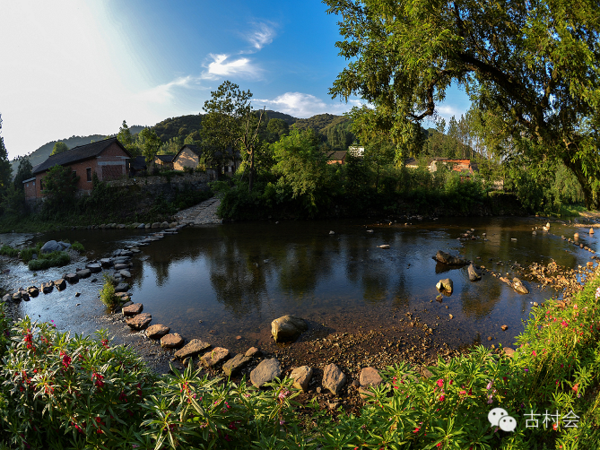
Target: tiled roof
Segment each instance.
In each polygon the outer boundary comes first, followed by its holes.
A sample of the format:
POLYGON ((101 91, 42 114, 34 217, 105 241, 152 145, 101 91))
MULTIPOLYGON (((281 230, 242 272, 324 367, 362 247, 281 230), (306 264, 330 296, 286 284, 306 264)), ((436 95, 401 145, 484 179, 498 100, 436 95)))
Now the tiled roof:
POLYGON ((176 155, 156 155, 157 158, 166 163, 168 163, 172 162, 175 156, 176 155))
POLYGON ((343 160, 347 153, 347 151, 336 151, 329 155, 329 160, 343 160))
POLYGON ((34 175, 46 171, 52 167, 58 165, 68 165, 80 161, 96 157, 104 150, 115 142, 124 150, 127 155, 130 155, 115 137, 107 139, 79 146, 55 155, 50 156, 47 160, 33 168, 32 172, 34 175))

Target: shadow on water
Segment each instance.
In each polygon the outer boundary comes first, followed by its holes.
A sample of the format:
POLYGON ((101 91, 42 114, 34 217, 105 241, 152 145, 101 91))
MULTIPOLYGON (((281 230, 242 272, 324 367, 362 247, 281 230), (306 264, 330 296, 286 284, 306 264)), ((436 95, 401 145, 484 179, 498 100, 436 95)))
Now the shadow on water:
MULTIPOLYGON (((406 312, 417 312, 423 321, 435 327, 434 338, 457 347, 487 340, 487 335, 494 336, 494 343, 512 344, 529 312, 532 302, 540 303, 555 293, 530 284, 530 294, 523 296, 487 273, 478 283, 469 281, 466 267, 450 268, 431 259, 439 249, 458 255, 511 277, 515 276, 514 263, 526 266, 533 262, 547 263, 553 260, 561 265, 573 268, 589 259, 590 254, 555 236, 541 233, 532 236, 532 227, 541 226, 542 220, 511 218, 448 219, 411 225, 377 225, 355 220, 308 222, 227 224, 185 229, 141 249, 143 258, 135 258, 131 282, 134 301, 144 303, 144 310, 152 314, 154 323, 164 323, 183 336, 208 339, 236 350, 243 350, 235 336, 242 335, 245 344, 259 344, 269 337, 270 321, 286 313, 300 316, 329 330, 348 332, 361 328, 394 327, 406 312), (440 278, 452 278, 455 293, 435 302, 438 293, 435 287, 440 278), (461 235, 472 228, 476 240, 457 240, 461 235), (512 333, 503 333, 499 327, 506 324, 512 333), (367 234, 365 224, 375 231, 367 234), (389 249, 377 248, 388 243, 389 249)), ((100 258, 113 250, 139 241, 148 232, 124 230, 72 231, 66 235, 53 233, 34 238, 40 240, 67 238, 79 241, 87 248, 89 258, 100 258)), ((573 227, 557 224, 555 233, 573 235, 573 227)), ((597 247, 596 239, 585 234, 586 245, 597 247)), ((37 313, 39 309, 32 300, 24 309, 37 313)))

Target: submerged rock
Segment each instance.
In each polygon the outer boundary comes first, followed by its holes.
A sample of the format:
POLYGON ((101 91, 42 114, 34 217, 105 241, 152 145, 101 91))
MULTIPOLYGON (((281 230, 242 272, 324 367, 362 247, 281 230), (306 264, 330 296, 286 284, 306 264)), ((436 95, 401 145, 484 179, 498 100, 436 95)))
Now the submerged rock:
POLYGON ((435 255, 434 259, 441 263, 449 265, 465 265, 469 262, 459 257, 454 256, 440 250, 435 255))
POLYGON ((520 293, 524 294, 528 294, 529 292, 527 288, 525 286, 520 279, 515 277, 513 280, 512 285, 511 285, 514 290, 520 293))
POLYGON ((452 294, 453 290, 453 283, 451 279, 447 278, 448 279, 443 279, 439 281, 436 285, 436 287, 439 291, 443 291, 449 294, 452 294))
POLYGON ((481 279, 481 275, 474 265, 471 263, 468 267, 468 273, 470 281, 476 281, 481 279))

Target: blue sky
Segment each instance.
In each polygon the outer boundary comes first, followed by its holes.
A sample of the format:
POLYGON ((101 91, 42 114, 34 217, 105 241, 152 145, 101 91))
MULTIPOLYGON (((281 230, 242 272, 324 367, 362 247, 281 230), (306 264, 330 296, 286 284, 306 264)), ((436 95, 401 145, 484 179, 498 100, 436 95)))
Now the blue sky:
MULTIPOLYGON (((338 73, 345 67, 345 60, 337 55, 335 43, 339 38, 336 16, 326 14, 326 6, 319 1, 202 1, 114 0, 105 1, 83 0, 20 0, 0 3, 0 41, 3 45, 0 79, 0 111, 3 121, 3 134, 10 158, 29 153, 48 141, 79 135, 116 133, 124 118, 129 124, 150 125, 169 117, 202 112, 203 103, 224 80, 230 80, 253 93, 255 107, 265 107, 300 117, 323 113, 342 114, 360 100, 355 98, 348 104, 330 98, 328 92, 338 73)), ((469 105, 465 95, 454 88, 437 111, 443 117, 464 113, 469 105)))

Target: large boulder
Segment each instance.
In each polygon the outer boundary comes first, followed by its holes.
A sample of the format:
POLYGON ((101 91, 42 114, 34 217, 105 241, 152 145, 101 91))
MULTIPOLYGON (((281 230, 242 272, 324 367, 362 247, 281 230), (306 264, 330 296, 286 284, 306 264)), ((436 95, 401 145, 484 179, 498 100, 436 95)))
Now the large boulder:
POLYGON ((469 262, 459 257, 451 255, 447 253, 440 250, 435 255, 434 259, 441 263, 449 265, 465 265, 469 262))
POLYGON ((45 243, 41 248, 41 253, 44 254, 53 253, 51 252, 59 251, 63 250, 63 246, 58 242, 54 240, 50 240, 45 243))
POLYGON ((251 371, 250 375, 250 379, 252 383, 255 387, 260 388, 266 383, 273 381, 276 377, 280 377, 282 372, 279 362, 276 358, 263 360, 256 368, 251 371))
POLYGON ((322 383, 324 388, 327 389, 335 395, 337 396, 344 385, 346 380, 346 376, 338 366, 332 363, 325 367, 323 374, 323 379, 322 383))
POLYGON ((182 348, 176 352, 175 352, 174 356, 182 360, 188 357, 192 357, 209 348, 211 345, 198 339, 193 339, 187 344, 182 348))
POLYGON ((286 315, 274 320, 271 324, 272 328, 272 334, 276 342, 291 341, 296 340, 300 335, 300 334, 308 329, 307 323, 301 318, 289 315, 286 315))
POLYGON ((468 267, 468 274, 470 281, 476 281, 481 279, 481 275, 475 266, 471 263, 468 267))
POLYGON ((515 277, 513 280, 512 285, 511 285, 514 290, 522 294, 528 294, 529 292, 525 285, 523 284, 521 280, 515 277))
POLYGON ((447 278, 448 279, 443 279, 439 281, 436 285, 436 287, 440 292, 444 292, 448 294, 452 294, 453 290, 453 283, 451 279, 447 278))

